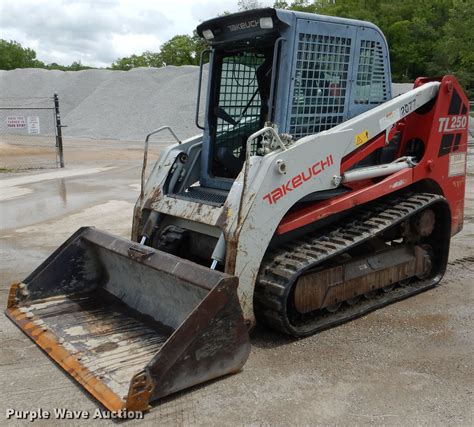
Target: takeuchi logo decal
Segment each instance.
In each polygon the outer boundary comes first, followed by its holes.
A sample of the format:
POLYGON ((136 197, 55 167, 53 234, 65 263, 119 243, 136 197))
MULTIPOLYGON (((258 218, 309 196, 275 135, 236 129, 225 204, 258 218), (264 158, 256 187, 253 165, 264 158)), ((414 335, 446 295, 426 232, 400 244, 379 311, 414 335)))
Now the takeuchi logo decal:
POLYGON ((325 160, 320 160, 315 163, 289 180, 285 183, 263 196, 263 200, 265 200, 271 205, 277 202, 280 198, 285 197, 288 193, 293 191, 306 182, 310 180, 334 164, 332 155, 328 155, 325 160))
POLYGON ((227 27, 229 30, 231 32, 249 29, 258 27, 258 21, 254 20, 250 20, 250 21, 233 24, 228 25, 227 27))

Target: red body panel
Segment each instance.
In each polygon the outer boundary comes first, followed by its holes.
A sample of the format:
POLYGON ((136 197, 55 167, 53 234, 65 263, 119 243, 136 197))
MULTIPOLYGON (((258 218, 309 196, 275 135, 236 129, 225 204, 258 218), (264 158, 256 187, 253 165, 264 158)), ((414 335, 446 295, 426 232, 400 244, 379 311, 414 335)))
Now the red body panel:
MULTIPOLYGON (((350 184, 351 192, 326 200, 314 203, 293 211, 285 216, 277 228, 277 234, 281 235, 337 213, 376 199, 416 183, 423 185, 424 191, 441 194, 448 200, 451 212, 451 229, 453 235, 462 230, 465 192, 469 102, 454 76, 447 75, 440 79, 418 78, 413 86, 417 87, 432 80, 441 81, 437 97, 432 101, 433 105, 427 105, 398 122, 390 132, 390 137, 397 131, 402 132, 397 155, 404 156, 409 142, 415 138, 422 141, 424 146, 424 154, 417 165, 386 177, 350 184)), ((385 144, 385 133, 383 132, 354 152, 344 158, 341 164, 341 174, 353 165, 385 144)))

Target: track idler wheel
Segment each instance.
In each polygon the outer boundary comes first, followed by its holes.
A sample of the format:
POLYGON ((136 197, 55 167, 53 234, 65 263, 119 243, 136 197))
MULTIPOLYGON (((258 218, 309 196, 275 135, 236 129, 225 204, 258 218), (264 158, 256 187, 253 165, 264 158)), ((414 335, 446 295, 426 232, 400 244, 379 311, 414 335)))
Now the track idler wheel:
POLYGON ((434 229, 436 221, 436 217, 434 211, 431 209, 426 209, 417 215, 413 224, 415 230, 420 236, 425 237, 430 236, 434 229))
POLYGON ((360 296, 355 296, 357 297, 351 298, 346 300, 347 304, 351 306, 356 305, 360 300, 360 296))
POLYGON ((371 291, 364 293, 364 298, 366 299, 370 299, 374 298, 377 294, 377 292, 378 291, 375 290, 371 291))
POLYGON ((326 310, 330 313, 336 313, 339 309, 341 307, 342 303, 336 303, 331 305, 327 307, 326 306, 326 310))

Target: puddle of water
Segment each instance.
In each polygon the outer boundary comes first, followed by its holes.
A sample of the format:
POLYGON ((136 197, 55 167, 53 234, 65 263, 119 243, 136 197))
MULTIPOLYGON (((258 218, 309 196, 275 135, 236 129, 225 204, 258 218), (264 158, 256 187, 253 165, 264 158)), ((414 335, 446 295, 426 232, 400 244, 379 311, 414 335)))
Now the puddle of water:
MULTIPOLYGON (((23 187, 14 185, 10 187, 9 184, 17 184, 20 178, 31 178, 30 176, 11 178, 16 181, 4 180, 4 188, 0 188, 0 231, 12 230, 39 223, 63 216, 86 207, 109 200, 116 199, 118 194, 122 200, 129 200, 134 203, 137 196, 136 190, 129 186, 131 177, 135 178, 135 169, 125 170, 114 167, 99 167, 79 170, 81 174, 88 172, 82 176, 57 178, 57 173, 38 174, 43 177, 48 176, 47 180, 40 179, 23 187), (99 175, 93 173, 104 172, 99 175)), ((126 223, 131 223, 131 215, 126 223)), ((114 217, 108 220, 113 221, 114 217)))
POLYGON ((8 187, 10 188, 5 188, 1 189, 0 197, 0 201, 12 200, 25 195, 33 192, 33 190, 29 188, 21 187, 8 187))
POLYGON ((133 203, 120 200, 109 200, 109 201, 92 206, 75 213, 67 215, 61 218, 24 227, 8 233, 5 237, 12 238, 21 242, 22 245, 26 244, 32 247, 53 247, 58 245, 64 241, 79 228, 83 226, 93 226, 119 236, 129 238, 130 236, 131 221, 134 205, 133 203))
POLYGON ((63 179, 59 179, 58 182, 58 192, 60 197, 63 202, 63 207, 66 207, 67 205, 67 192, 66 181, 63 179))
POLYGON ((23 185, 35 183, 47 180, 85 175, 94 174, 110 170, 116 167, 102 167, 100 168, 89 168, 79 169, 63 170, 59 170, 52 172, 30 175, 0 180, 0 189, 15 187, 23 185))

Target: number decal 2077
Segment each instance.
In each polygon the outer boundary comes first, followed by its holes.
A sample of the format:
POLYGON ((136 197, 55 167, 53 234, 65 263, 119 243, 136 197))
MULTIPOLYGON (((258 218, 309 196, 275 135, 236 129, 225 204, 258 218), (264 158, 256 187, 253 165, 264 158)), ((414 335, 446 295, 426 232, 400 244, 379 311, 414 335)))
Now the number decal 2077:
POLYGON ((416 99, 412 99, 412 100, 408 102, 400 107, 400 114, 402 117, 405 116, 415 109, 416 101, 416 99))

